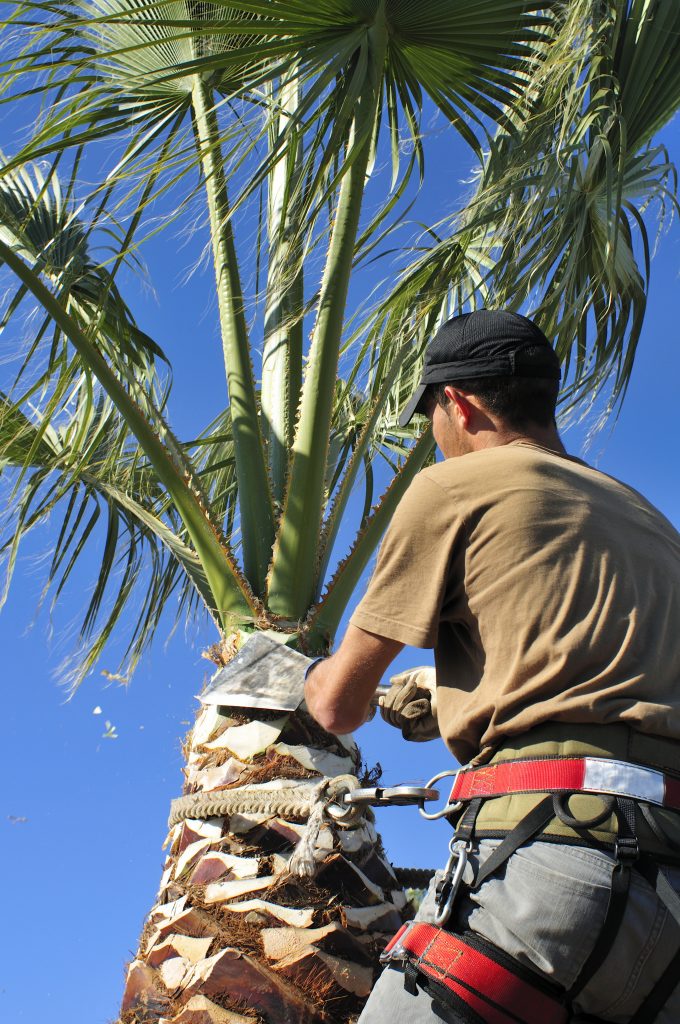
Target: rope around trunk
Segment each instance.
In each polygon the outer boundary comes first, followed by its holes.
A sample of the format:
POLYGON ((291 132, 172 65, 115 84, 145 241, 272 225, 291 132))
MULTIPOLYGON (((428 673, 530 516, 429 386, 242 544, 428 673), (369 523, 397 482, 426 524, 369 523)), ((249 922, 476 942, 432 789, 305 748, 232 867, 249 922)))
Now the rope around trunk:
MULTIPOLYGON (((305 876, 313 876, 315 869, 313 853, 323 814, 328 814, 336 824, 349 828, 358 825, 366 809, 360 806, 341 807, 340 801, 345 793, 358 786, 358 780, 352 775, 341 775, 330 780, 326 778, 309 784, 299 784, 268 790, 259 786, 228 790, 201 792, 180 797, 172 800, 168 828, 188 819, 203 818, 241 813, 277 816, 287 819, 300 818, 308 820, 308 833, 302 836, 291 866, 295 873, 305 876), (337 810, 331 810, 333 804, 337 810)), ((421 868, 393 868, 396 878, 404 888, 426 888, 436 870, 421 868)))
POLYGON ((315 781, 311 784, 301 784, 266 790, 261 786, 193 793, 172 800, 168 824, 169 828, 188 818, 202 818, 238 814, 265 814, 285 818, 308 818, 319 801, 319 789, 322 784, 324 791, 323 796, 325 808, 335 823, 345 827, 356 825, 364 813, 364 808, 357 806, 342 807, 340 801, 345 793, 358 786, 358 780, 352 775, 341 775, 329 780, 315 781), (337 812, 330 807, 337 803, 337 812))

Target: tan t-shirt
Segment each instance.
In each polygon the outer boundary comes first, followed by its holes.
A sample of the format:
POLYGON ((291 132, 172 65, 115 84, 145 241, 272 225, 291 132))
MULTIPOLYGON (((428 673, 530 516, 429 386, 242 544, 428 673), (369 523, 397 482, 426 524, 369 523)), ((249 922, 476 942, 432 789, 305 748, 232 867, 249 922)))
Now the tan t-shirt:
POLYGON ((435 649, 438 690, 438 718, 443 738, 461 763, 544 722, 625 723, 641 732, 680 739, 680 536, 673 526, 637 492, 579 461, 522 441, 446 460, 420 472, 401 501, 382 544, 373 578, 351 621, 363 629, 415 646, 435 649))

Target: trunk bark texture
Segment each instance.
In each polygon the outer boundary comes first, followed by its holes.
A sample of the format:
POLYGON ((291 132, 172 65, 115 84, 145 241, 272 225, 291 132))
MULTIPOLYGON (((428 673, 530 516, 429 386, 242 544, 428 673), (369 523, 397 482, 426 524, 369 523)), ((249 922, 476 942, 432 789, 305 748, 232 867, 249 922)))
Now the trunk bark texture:
POLYGON ((174 818, 165 845, 168 851, 157 900, 144 925, 137 955, 128 970, 119 1024, 345 1024, 357 1017, 373 983, 379 953, 410 907, 390 864, 385 860, 370 810, 351 822, 338 823, 327 803, 344 776, 359 777, 359 753, 352 739, 328 735, 303 709, 290 713, 202 705, 186 746, 184 796, 205 795, 173 806, 174 818))

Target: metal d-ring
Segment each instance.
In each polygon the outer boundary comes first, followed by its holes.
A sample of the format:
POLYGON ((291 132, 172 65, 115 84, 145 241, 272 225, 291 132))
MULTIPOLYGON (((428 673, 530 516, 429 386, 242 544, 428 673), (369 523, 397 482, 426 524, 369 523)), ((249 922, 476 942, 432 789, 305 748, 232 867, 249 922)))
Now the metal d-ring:
MULTIPOLYGON (((457 802, 453 803, 447 803, 441 810, 430 813, 419 807, 419 814, 424 818, 428 820, 436 820, 448 816, 457 812, 462 808, 464 802, 457 802)), ((437 774, 425 784, 427 788, 431 788, 439 780, 446 777, 453 777, 455 786, 455 780, 459 774, 469 769, 472 765, 466 765, 455 769, 451 769, 443 771, 437 774)))

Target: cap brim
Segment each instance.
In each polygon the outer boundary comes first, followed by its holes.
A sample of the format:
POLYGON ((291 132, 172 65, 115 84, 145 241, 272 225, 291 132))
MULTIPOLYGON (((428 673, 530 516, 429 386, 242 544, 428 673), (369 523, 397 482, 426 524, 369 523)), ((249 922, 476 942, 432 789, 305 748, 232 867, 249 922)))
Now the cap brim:
POLYGON ((398 423, 400 427, 404 427, 408 425, 414 414, 424 411, 419 407, 427 389, 428 384, 420 384, 414 392, 411 398, 401 413, 399 417, 398 423))

